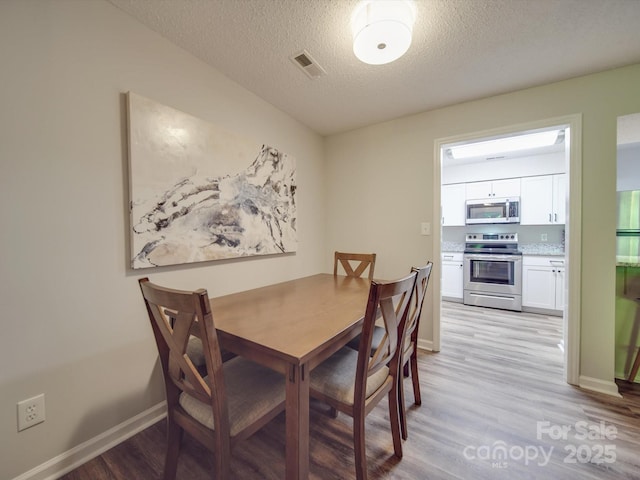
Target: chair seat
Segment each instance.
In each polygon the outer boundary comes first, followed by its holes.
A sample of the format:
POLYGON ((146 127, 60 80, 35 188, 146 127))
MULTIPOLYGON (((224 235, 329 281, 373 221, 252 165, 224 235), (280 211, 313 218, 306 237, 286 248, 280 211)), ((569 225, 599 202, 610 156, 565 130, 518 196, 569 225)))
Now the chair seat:
POLYGON ((192 362, 196 367, 200 367, 205 365, 205 360, 202 341, 198 337, 191 335, 188 342, 187 346, 186 353, 192 362))
MULTIPOLYGON (((372 340, 372 354, 373 354, 382 341, 384 337, 385 333, 385 329, 379 326, 375 326, 374 328, 372 340)), ((359 335, 347 343, 347 346, 357 351, 359 348, 360 340, 361 336, 359 335)))
MULTIPOLYGON (((343 403, 353 405, 354 399, 355 380, 358 352, 352 348, 344 347, 315 368, 311 373, 310 382, 310 387, 312 395, 314 390, 322 391, 322 393, 343 403)), ((383 367, 367 379, 366 398, 374 393, 385 381, 389 375, 389 371, 387 367, 383 367)))
MULTIPOLYGON (((231 437, 235 435, 280 404, 285 401, 285 382, 284 375, 240 357, 236 357, 223 364, 224 379, 228 405, 231 437)), ((179 403, 186 412, 200 423, 211 430, 215 428, 211 406, 203 403, 186 393, 181 393, 179 403)))

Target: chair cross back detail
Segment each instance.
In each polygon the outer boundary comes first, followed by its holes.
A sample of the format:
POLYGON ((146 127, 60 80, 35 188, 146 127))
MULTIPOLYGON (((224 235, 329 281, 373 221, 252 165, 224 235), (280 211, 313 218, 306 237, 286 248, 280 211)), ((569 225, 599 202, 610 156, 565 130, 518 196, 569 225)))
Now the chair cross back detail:
MULTIPOLYGON (((395 357, 401 358, 401 333, 405 331, 406 324, 411 308, 410 302, 413 297, 413 290, 407 291, 402 291, 415 275, 412 273, 404 283, 399 282, 387 284, 379 284, 374 282, 375 289, 372 288, 366 311, 365 318, 374 320, 365 322, 361 339, 365 344, 364 348, 368 351, 370 355, 362 355, 360 360, 366 368, 367 377, 374 375, 380 369, 391 364, 395 357), (378 345, 372 350, 373 333, 376 321, 383 321, 385 333, 378 345)), ((366 386, 366 378, 362 384, 366 386)), ((361 354, 363 348, 361 344, 360 349, 361 354)))
MULTIPOLYGON (((222 377, 210 374, 207 383, 187 353, 187 349, 192 331, 200 328, 199 337, 208 337, 212 355, 205 355, 209 373, 219 371, 222 362, 208 297, 206 290, 201 289, 193 292, 186 292, 150 285, 146 282, 140 282, 149 316, 153 319, 152 328, 157 341, 161 337, 160 345, 165 345, 160 354, 167 367, 167 375, 179 390, 187 393, 204 403, 212 403, 212 386, 218 397, 224 397, 224 383, 222 377)), ((221 413, 225 413, 226 405, 219 405, 221 413)))
POLYGON ((419 322, 422 312, 423 305, 433 264, 432 262, 428 262, 424 267, 414 267, 411 269, 417 273, 415 288, 415 291, 411 308, 411 312, 408 318, 405 330, 405 338, 410 342, 417 342, 418 328, 419 322))
POLYGON ((372 280, 373 278, 376 258, 376 253, 369 254, 337 252, 334 253, 334 275, 338 275, 338 266, 340 265, 347 276, 356 277, 361 277, 368 267, 368 279, 372 280))

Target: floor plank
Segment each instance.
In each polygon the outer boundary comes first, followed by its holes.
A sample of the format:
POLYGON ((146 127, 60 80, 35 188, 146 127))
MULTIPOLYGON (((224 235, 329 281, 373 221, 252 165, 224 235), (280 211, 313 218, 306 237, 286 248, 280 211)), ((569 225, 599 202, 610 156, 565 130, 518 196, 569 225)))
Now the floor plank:
MULTIPOLYGON (((438 353, 420 352, 419 365, 423 405, 408 408, 409 439, 403 444, 404 455, 401 461, 394 456, 386 403, 382 403, 369 415, 366 426, 369 479, 445 480, 470 479, 640 479, 640 385, 620 381, 621 399, 579 389, 565 383, 563 377, 563 354, 558 346, 562 338, 562 319, 555 317, 467 306, 444 302, 442 310, 442 350, 438 353), (615 439, 602 436, 601 427, 616 431, 615 439), (561 428, 570 429, 564 436, 554 436, 561 428), (582 429, 591 433, 590 438, 582 438, 582 429)), ((63 477, 64 480, 121 480, 161 478, 165 442, 163 422, 159 422, 63 477)), ((350 419, 343 415, 331 419, 320 404, 313 404, 311 413, 310 478, 317 480, 342 480, 355 478, 351 425, 350 419)), ((231 461, 234 478, 246 480, 284 479, 284 443, 285 419, 283 413, 261 431, 234 450, 231 461)), ((177 476, 178 480, 209 480, 213 473, 213 460, 207 451, 194 441, 185 437, 177 476)), ((406 380, 407 402, 413 402, 410 382, 406 380)))

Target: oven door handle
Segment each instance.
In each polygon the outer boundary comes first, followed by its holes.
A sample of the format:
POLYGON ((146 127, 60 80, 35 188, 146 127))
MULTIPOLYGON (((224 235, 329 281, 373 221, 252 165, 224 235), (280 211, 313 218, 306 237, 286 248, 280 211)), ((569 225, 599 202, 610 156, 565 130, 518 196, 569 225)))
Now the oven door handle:
POLYGON ((522 260, 522 257, 517 255, 502 255, 496 254, 498 255, 488 254, 467 254, 463 257, 470 260, 495 261, 510 261, 517 262, 522 260))

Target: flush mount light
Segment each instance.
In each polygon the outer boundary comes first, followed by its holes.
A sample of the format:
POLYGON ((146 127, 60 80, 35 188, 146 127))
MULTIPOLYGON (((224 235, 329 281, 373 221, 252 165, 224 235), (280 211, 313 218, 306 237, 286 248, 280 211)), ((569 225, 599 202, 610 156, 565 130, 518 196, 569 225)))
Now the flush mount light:
POLYGON ((357 58, 366 64, 379 65, 389 63, 399 58, 408 50, 412 40, 412 31, 415 18, 415 6, 412 0, 364 0, 355 9, 352 17, 351 24, 353 35, 353 49, 357 58))
POLYGON ((454 159, 461 159, 486 156, 517 151, 550 146, 555 143, 559 133, 559 130, 552 130, 497 139, 451 147, 451 154, 454 159))

